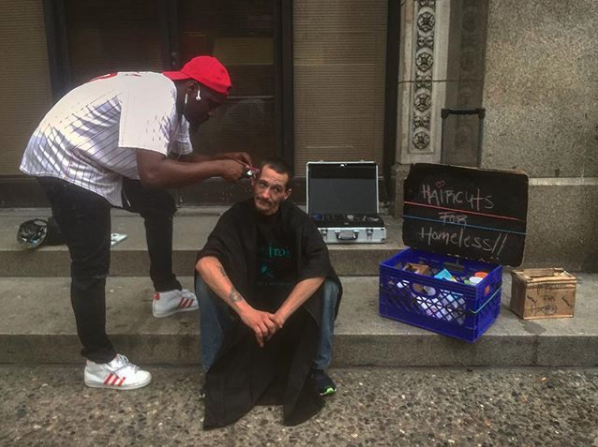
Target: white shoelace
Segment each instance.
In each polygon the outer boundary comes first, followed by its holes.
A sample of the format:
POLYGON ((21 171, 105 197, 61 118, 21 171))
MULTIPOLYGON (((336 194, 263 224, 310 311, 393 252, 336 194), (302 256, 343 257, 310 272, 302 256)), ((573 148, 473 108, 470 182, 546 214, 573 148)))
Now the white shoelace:
POLYGON ((121 362, 121 366, 120 366, 113 371, 113 374, 120 376, 119 372, 124 369, 128 367, 132 368, 134 373, 138 372, 139 367, 129 362, 128 358, 126 356, 119 354, 117 354, 117 359, 120 364, 121 362))

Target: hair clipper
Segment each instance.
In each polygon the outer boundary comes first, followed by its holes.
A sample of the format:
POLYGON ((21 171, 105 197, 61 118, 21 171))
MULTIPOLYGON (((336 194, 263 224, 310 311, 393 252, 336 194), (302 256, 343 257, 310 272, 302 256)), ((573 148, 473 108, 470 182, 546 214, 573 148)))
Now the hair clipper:
POLYGON ((241 178, 256 178, 259 173, 260 169, 256 167, 246 167, 242 175, 241 174, 241 178))

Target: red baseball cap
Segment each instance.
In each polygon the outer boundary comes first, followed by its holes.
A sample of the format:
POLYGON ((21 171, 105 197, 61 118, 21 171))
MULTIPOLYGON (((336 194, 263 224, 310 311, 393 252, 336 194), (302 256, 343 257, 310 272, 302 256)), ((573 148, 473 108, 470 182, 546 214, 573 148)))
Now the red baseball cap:
POLYGON ((163 75, 174 81, 178 80, 193 79, 197 81, 220 94, 227 96, 231 87, 231 81, 227 70, 216 58, 209 56, 199 56, 192 59, 184 65, 180 71, 169 71, 163 72, 163 75))

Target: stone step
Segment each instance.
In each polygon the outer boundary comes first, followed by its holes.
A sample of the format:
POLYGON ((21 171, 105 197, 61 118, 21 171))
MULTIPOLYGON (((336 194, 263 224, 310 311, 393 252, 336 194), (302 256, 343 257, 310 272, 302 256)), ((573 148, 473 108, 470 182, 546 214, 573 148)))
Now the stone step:
MULTIPOLYGON (((474 345, 378 316, 378 280, 374 277, 342 277, 345 293, 336 326, 334 345, 334 366, 598 366, 598 325, 597 274, 580 274, 577 292, 576 317, 567 319, 522 321, 509 311, 510 278, 505 274, 501 312, 495 324, 474 345)), ((80 349, 69 299, 69 279, 64 277, 39 278, 35 277, 0 277, 0 304, 3 316, 0 320, 0 363, 65 364, 83 362, 78 354, 80 349)), ((197 311, 161 319, 154 318, 151 313, 151 283, 146 277, 111 277, 107 285, 107 311, 108 331, 117 349, 139 364, 169 364, 178 365, 199 363, 199 325, 197 311)), ((183 285, 191 289, 192 277, 184 277, 183 285)))
MULTIPOLYGON (((60 277, 69 275, 69 254, 66 246, 43 246, 35 250, 24 250, 16 240, 16 235, 20 224, 26 220, 36 218, 47 218, 50 214, 50 209, 10 209, 0 211, 0 277, 60 277)), ((192 275, 197 252, 201 249, 219 217, 228 208, 220 207, 182 208, 174 219, 173 256, 174 271, 179 275, 192 275)), ((357 244, 329 245, 331 260, 339 275, 348 276, 358 276, 378 275, 378 266, 380 262, 390 257, 403 247, 401 235, 401 221, 386 214, 383 218, 387 224, 387 241, 382 244, 357 244)), ((111 249, 111 275, 123 277, 148 275, 149 263, 145 239, 145 232, 142 218, 137 215, 118 210, 112 210, 112 231, 128 235, 126 239, 111 249)))

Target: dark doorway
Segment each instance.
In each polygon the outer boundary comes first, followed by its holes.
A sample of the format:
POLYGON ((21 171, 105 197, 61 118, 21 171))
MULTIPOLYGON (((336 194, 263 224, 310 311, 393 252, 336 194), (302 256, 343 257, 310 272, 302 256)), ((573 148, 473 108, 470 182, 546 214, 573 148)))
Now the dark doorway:
POLYGON ((250 153, 255 163, 276 152, 276 106, 274 40, 274 4, 272 0, 239 1, 231 0, 178 0, 178 35, 180 60, 185 61, 197 54, 211 54, 223 62, 230 72, 233 88, 225 106, 217 110, 215 116, 205 123, 193 138, 194 147, 200 148, 201 152, 207 154, 228 151, 245 151, 250 153))

